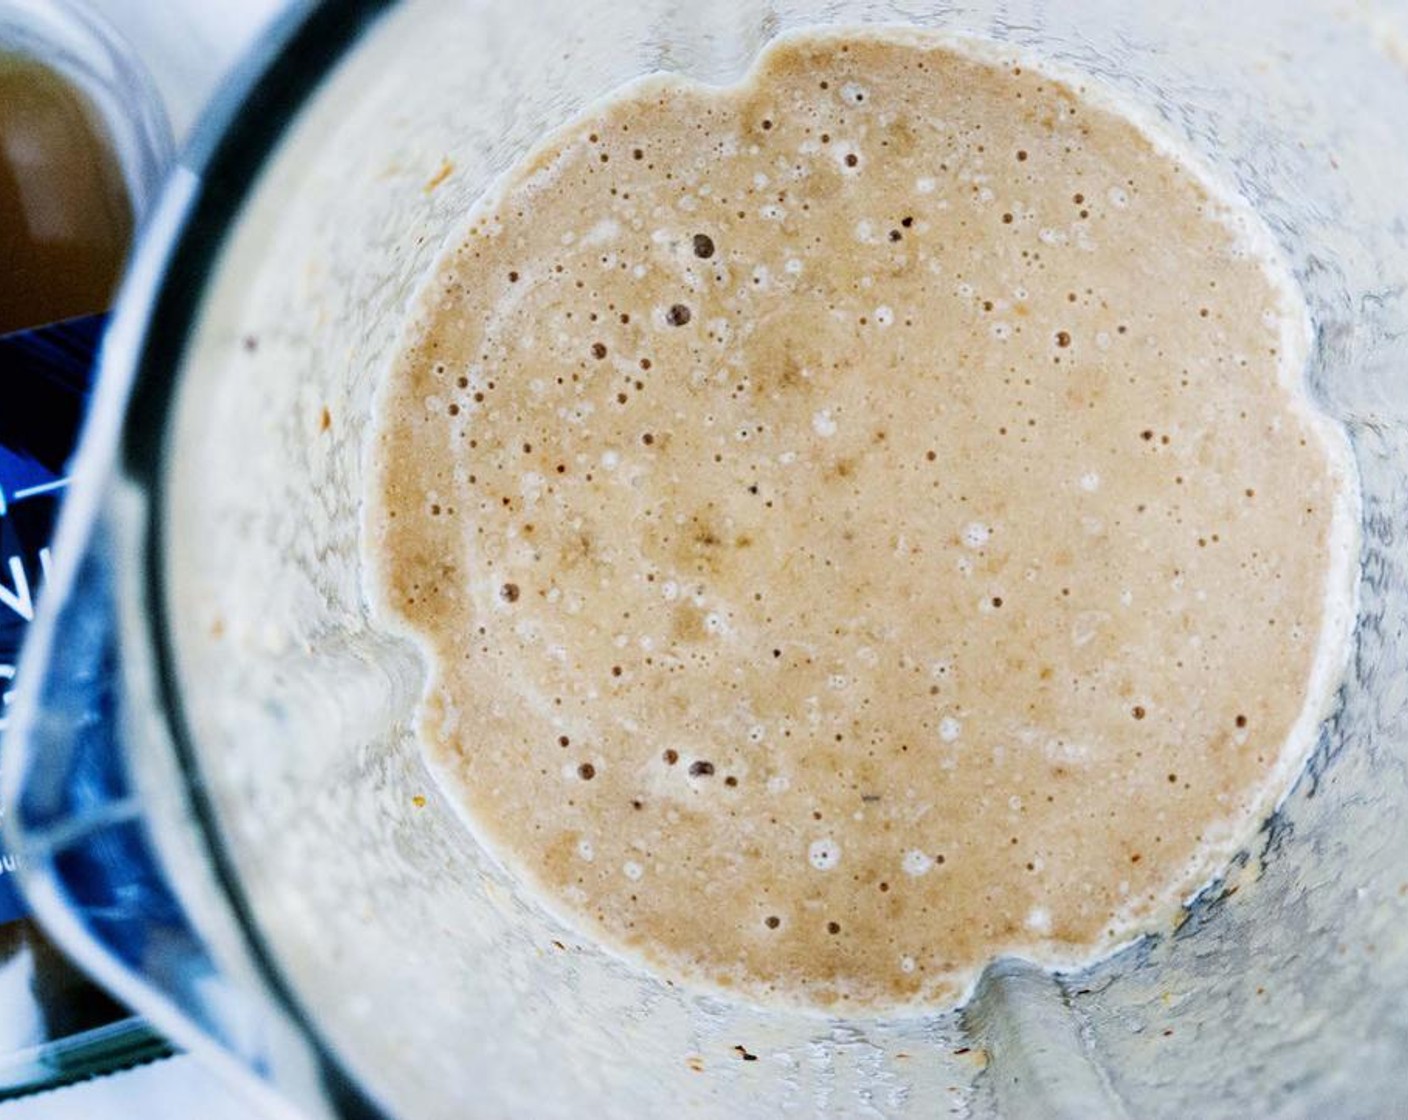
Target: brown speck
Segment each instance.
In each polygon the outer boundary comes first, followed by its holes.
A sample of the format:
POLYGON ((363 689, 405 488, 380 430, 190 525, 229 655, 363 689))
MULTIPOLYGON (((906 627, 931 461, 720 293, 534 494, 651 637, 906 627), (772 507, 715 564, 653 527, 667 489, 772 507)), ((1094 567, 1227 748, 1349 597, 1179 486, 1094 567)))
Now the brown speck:
POLYGON ((993 597, 991 600, 991 605, 995 608, 1001 608, 1003 605, 1003 599, 1000 597, 993 597))
POLYGON ((685 305, 677 303, 671 306, 666 315, 667 322, 673 326, 683 326, 690 322, 692 315, 690 308, 685 305))
POLYGON ((257 351, 259 344, 257 336, 250 334, 244 337, 242 341, 243 349, 249 353, 253 353, 257 351))
POLYGON ((1145 429, 1140 434, 1141 439, 1147 442, 1153 440, 1155 433, 1149 429, 1145 429))
POLYGON ((561 735, 558 739, 559 746, 565 748, 570 745, 570 738, 565 735, 561 735))
POLYGON ((518 601, 520 594, 520 589, 516 583, 505 583, 500 590, 500 596, 505 602, 512 603, 518 601))
POLYGON ((596 771, 594 765, 589 762, 584 762, 578 766, 577 771, 578 775, 582 780, 587 781, 591 780, 595 777, 596 771))
POLYGON ((679 760, 679 756, 676 750, 671 748, 664 751, 662 755, 663 760, 669 765, 675 765, 679 760))
POLYGON ((1057 331, 1056 338, 1057 347, 1066 348, 1071 345, 1071 336, 1068 331, 1057 331))
POLYGON ((1016 159, 1020 162, 1025 162, 1028 158, 1028 152, 1025 150, 1018 150, 1016 153, 1016 159))
POLYGON ((454 172, 454 164, 448 160, 443 160, 439 168, 426 183, 423 189, 425 193, 431 193, 447 179, 454 172))
POLYGON ((769 915, 764 922, 765 926, 769 929, 777 929, 780 925, 780 918, 774 915, 769 915))
POLYGON ((1014 220, 1014 215, 1009 212, 1004 212, 1001 219, 1004 224, 1011 224, 1014 220))
POLYGON ((519 273, 516 271, 510 271, 508 274, 508 281, 515 284, 519 279, 519 273))
POLYGON ((698 1073, 702 1073, 705 1067, 702 1058, 696 1056, 692 1056, 686 1059, 686 1064, 691 1071, 698 1073))
POLYGON ((1248 721, 1246 715, 1238 714, 1235 719, 1235 725, 1239 728, 1245 728, 1248 721))
POLYGON ((713 763, 705 760, 697 760, 690 765, 689 770, 690 776, 697 777, 712 776, 715 772, 715 767, 713 763))
POLYGON ((642 434, 641 439, 642 443, 647 446, 653 445, 655 441, 652 433, 647 432, 642 434))
POLYGON ((1135 705, 1132 710, 1132 715, 1135 720, 1143 720, 1146 716, 1146 709, 1141 705, 1135 705))
POLYGON ((417 808, 423 808, 427 803, 427 799, 422 795, 417 794, 412 797, 412 804, 417 808))
POLYGON ((827 923, 827 929, 828 933, 834 936, 840 933, 841 928, 839 923, 833 920, 827 923))
POLYGON ((738 780, 736 776, 732 775, 728 775, 724 780, 724 783, 727 787, 734 788, 738 786, 738 780))
POLYGON ((607 348, 605 344, 601 342, 597 342, 592 345, 592 354, 598 360, 604 359, 607 355, 607 348))
POLYGON ((319 423, 319 431, 324 433, 330 430, 332 421, 330 410, 325 406, 320 410, 319 423))
POLYGON ((849 153, 843 158, 847 167, 856 167, 859 161, 858 156, 854 153, 849 153))
POLYGON ((696 257, 703 259, 709 259, 714 255, 715 245, 711 237, 702 233, 698 233, 693 236, 693 251, 696 257))

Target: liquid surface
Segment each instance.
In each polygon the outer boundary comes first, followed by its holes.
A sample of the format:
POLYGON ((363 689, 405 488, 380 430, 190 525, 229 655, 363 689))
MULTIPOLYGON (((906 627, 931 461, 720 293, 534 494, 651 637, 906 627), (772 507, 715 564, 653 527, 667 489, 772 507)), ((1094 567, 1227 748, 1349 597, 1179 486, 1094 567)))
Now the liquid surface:
POLYGON ((635 83, 547 140, 473 213, 465 239, 446 257, 382 399, 368 540, 385 607, 430 650, 434 674, 420 720, 426 750, 492 850, 583 928, 673 977, 736 988, 749 996, 849 1009, 958 999, 986 959, 1003 950, 1074 962, 1174 920, 1180 899, 1215 872, 1298 766, 1341 655, 1347 593, 1338 528, 1353 493, 1336 448, 1299 395, 1304 317, 1235 215, 1175 156, 1095 98, 1037 71, 911 32, 795 36, 772 46, 744 85, 719 90, 664 76, 635 83))

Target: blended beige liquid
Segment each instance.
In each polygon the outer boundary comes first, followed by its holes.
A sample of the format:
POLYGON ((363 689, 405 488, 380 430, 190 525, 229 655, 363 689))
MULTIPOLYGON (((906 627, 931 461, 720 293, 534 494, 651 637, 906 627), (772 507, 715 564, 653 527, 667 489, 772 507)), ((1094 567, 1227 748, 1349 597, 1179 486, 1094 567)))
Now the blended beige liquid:
POLYGON ((1305 315, 1232 208, 1140 128, 1081 90, 1024 66, 912 31, 814 33, 775 43, 742 86, 717 89, 666 76, 636 82, 548 139, 472 214, 465 239, 446 257, 383 396, 368 537, 385 605, 433 654, 421 732, 431 759, 494 852, 603 943, 637 952, 668 976, 733 987, 749 996, 849 1009, 958 999, 986 960, 1003 950, 1074 962, 1177 919, 1179 901, 1214 873, 1294 774, 1341 662, 1351 593, 1344 533, 1355 492, 1336 443, 1300 395, 1305 315))

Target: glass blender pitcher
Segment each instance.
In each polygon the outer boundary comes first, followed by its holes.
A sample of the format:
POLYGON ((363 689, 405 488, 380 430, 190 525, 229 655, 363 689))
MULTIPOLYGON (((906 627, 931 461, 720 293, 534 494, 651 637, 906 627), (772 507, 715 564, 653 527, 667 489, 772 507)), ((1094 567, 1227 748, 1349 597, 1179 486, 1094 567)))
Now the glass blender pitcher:
POLYGON ((207 120, 150 224, 125 292, 57 543, 55 566, 12 724, 8 833, 39 916, 82 965, 179 1042, 220 1065, 271 1113, 317 1117, 614 1116, 1379 1117, 1401 1113, 1408 1022, 1408 574, 1408 8, 1313 0, 1137 5, 1111 0, 742 0, 713 4, 468 0, 343 1, 311 7, 287 21, 207 120), (1309 381, 1319 407, 1348 431, 1362 481, 1359 612, 1348 671, 1307 768, 1286 801, 1177 926, 1083 969, 1055 974, 1014 958, 993 962, 963 1009, 855 1020, 756 1006, 667 984, 561 926, 478 846, 426 771, 410 726, 425 672, 416 649, 377 626, 364 593, 360 513, 372 400, 412 298, 475 199, 546 132, 631 78, 665 69, 710 82, 736 81, 770 38, 793 28, 890 22, 987 37, 1085 75, 1152 115, 1255 206, 1291 263, 1315 321, 1309 381))

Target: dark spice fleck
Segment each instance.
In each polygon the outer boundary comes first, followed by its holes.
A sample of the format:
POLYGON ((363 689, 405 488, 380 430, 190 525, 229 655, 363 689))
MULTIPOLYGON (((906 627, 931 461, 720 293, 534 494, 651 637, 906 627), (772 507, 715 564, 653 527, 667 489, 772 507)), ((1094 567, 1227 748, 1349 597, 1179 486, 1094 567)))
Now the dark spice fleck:
POLYGON ((1071 341, 1071 335, 1067 332, 1063 330, 1056 333, 1056 341, 1058 346, 1062 348, 1070 347, 1071 341))
POLYGON ((516 602, 520 596, 520 590, 517 584, 513 583, 506 583, 501 587, 500 592, 501 598, 505 601, 511 603, 516 602))
POLYGON ((713 763, 705 760, 698 760, 690 765, 689 772, 691 776, 699 777, 702 776, 712 776, 715 772, 715 767, 713 763))
POLYGON ((673 326, 682 326, 690 322, 693 314, 688 307, 682 304, 674 304, 668 311, 666 317, 669 324, 673 326))
POLYGON ((714 255, 715 247, 713 240, 706 234, 698 233, 693 236, 693 249, 695 256, 704 259, 709 259, 714 255))
POLYGON ((827 930, 829 934, 834 935, 839 934, 841 928, 839 923, 833 920, 827 923, 827 930))
POLYGON ((662 757, 665 762, 670 765, 674 765, 678 762, 679 758, 678 752, 673 749, 666 749, 663 753, 662 757))
POLYGON ((582 780, 590 780, 594 778, 596 772, 593 763, 585 762, 580 764, 577 771, 579 776, 582 780))
POLYGON ((780 925, 780 918, 776 916, 768 916, 765 920, 765 925, 770 929, 777 929, 780 925))
POLYGON ((592 345, 592 352, 594 357, 599 360, 604 359, 607 354, 607 348, 604 343, 597 342, 592 345))

